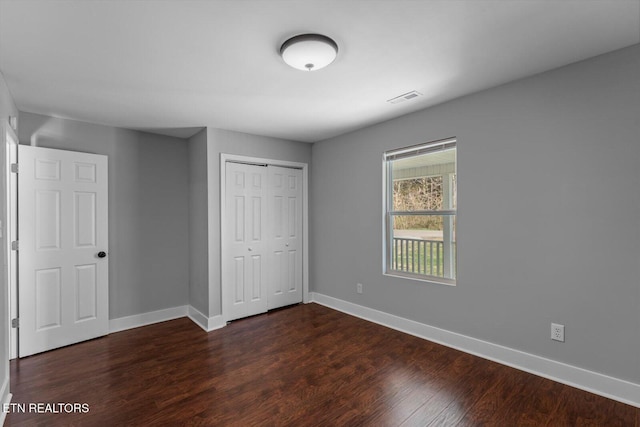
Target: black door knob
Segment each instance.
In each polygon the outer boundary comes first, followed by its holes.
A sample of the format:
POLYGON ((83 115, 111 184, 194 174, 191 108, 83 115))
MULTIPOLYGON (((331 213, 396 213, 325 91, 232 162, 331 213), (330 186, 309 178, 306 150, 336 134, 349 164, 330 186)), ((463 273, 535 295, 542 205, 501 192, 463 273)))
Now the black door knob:
POLYGON ((102 258, 106 257, 106 252, 102 251, 101 251, 96 255, 100 258, 102 258))

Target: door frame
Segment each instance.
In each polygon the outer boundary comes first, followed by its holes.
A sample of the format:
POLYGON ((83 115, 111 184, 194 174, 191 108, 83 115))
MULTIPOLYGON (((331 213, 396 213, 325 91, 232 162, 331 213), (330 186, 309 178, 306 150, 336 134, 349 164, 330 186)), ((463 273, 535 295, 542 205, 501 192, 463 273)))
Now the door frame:
POLYGON ((309 267, 308 208, 308 163, 297 162, 264 158, 246 156, 220 153, 220 222, 217 227, 220 227, 220 261, 221 313, 223 320, 227 323, 226 297, 227 289, 223 281, 224 275, 221 273, 224 267, 225 247, 224 243, 228 237, 228 233, 223 225, 226 223, 226 163, 230 162, 260 165, 267 165, 293 168, 302 170, 303 191, 302 200, 303 241, 302 248, 302 273, 303 277, 302 292, 302 299, 303 303, 309 303, 309 267))
POLYGON ((5 242, 5 254, 3 262, 6 267, 4 278, 7 288, 7 317, 9 349, 9 360, 17 358, 18 340, 18 329, 11 326, 12 319, 18 318, 18 275, 17 251, 12 250, 12 237, 18 240, 17 232, 18 210, 17 203, 17 186, 12 186, 12 180, 17 180, 17 176, 11 171, 11 163, 18 163, 18 149, 19 141, 15 131, 11 125, 10 120, 5 120, 0 127, 2 135, 4 155, 3 176, 5 196, 5 207, 2 217, 3 224, 2 231, 5 242), (15 212, 15 220, 12 222, 12 212, 15 212))

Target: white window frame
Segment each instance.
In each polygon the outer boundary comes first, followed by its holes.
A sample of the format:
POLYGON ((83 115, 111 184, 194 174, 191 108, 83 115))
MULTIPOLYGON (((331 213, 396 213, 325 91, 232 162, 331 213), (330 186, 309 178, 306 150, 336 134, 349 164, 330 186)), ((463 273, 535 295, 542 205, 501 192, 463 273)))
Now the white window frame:
MULTIPOLYGON (((383 260, 383 275, 405 278, 427 282, 455 286, 457 282, 457 250, 449 250, 450 256, 449 263, 456 272, 454 279, 424 274, 408 272, 392 269, 393 239, 393 231, 391 223, 392 216, 407 215, 446 215, 457 219, 457 209, 436 210, 430 211, 393 211, 393 180, 391 168, 393 160, 421 155, 428 153, 448 150, 453 148, 457 149, 457 140, 455 137, 388 151, 383 154, 383 260)), ((456 173, 457 171, 457 150, 456 152, 456 173)))

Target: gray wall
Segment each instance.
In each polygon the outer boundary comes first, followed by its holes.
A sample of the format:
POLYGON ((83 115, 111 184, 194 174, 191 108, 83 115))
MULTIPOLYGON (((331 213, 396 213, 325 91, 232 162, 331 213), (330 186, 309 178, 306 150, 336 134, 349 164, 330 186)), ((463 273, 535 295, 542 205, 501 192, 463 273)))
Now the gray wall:
POLYGON ((110 319, 183 305, 188 303, 189 252, 188 239, 189 202, 188 183, 188 157, 187 142, 182 139, 21 112, 19 138, 21 144, 109 155, 109 245, 110 319))
POLYGON ((207 153, 208 159, 209 217, 209 291, 209 316, 221 315, 220 253, 220 153, 306 163, 311 164, 311 144, 210 128, 208 128, 208 136, 207 153))
MULTIPOLYGON (((0 239, 0 255, 2 260, 0 263, 0 283, 2 287, 0 290, 0 387, 6 384, 6 388, 3 395, 0 396, 0 403, 6 402, 9 391, 9 356, 8 315, 8 287, 6 279, 6 256, 5 245, 6 243, 4 239, 0 239)), ((18 117, 18 111, 14 103, 3 76, 0 72, 0 120, 3 125, 0 125, 0 130, 4 130, 4 126, 8 126, 7 121, 9 116, 18 117)), ((7 236, 6 223, 6 209, 5 205, 6 195, 5 170, 5 157, 6 151, 4 147, 0 150, 0 179, 0 217, 2 220, 2 226, 3 236, 7 236)), ((5 141, 3 136, 0 141, 5 141)))
POLYGON ((189 180, 189 304, 204 314, 209 316, 209 300, 208 239, 208 208, 207 141, 207 132, 206 128, 189 139, 188 144, 189 180))
POLYGON ((512 83, 313 145, 313 170, 311 176, 311 290, 427 324, 637 383, 640 382, 640 225, 640 44, 635 46, 512 83), (458 285, 453 287, 390 277, 382 275, 382 159, 383 151, 453 136, 458 137, 458 285), (566 325, 566 343, 553 342, 549 339, 551 321, 566 325), (364 283, 364 294, 356 295, 356 282, 364 283))

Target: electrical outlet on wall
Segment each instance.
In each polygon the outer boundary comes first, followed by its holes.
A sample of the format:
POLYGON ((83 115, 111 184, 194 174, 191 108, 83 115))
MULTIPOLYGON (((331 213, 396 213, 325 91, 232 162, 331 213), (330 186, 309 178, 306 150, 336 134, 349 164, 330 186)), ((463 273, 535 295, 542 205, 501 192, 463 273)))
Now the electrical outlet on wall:
POLYGON ((564 332, 564 325, 552 323, 551 326, 551 339, 556 341, 563 342, 565 341, 564 332))
POLYGON ((357 283, 356 287, 356 291, 358 294, 362 294, 363 292, 363 284, 361 283, 357 283))

